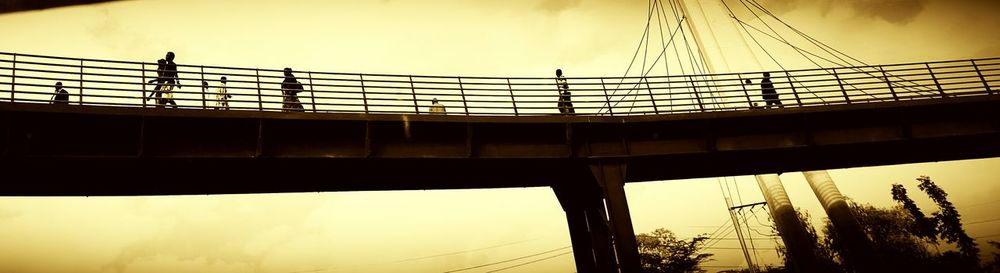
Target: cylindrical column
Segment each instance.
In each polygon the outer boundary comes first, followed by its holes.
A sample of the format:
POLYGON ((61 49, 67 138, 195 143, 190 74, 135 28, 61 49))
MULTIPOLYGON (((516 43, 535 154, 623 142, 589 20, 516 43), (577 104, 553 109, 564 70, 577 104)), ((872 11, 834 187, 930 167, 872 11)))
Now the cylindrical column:
POLYGON ((874 267, 876 263, 875 258, 877 254, 873 249, 870 241, 855 217, 853 212, 825 169, 820 171, 808 171, 803 173, 810 186, 823 207, 845 249, 847 262, 861 272, 877 272, 874 267))
POLYGON ((776 226, 791 259, 798 272, 823 272, 819 266, 815 254, 815 240, 809 238, 808 234, 803 224, 798 217, 786 192, 777 174, 768 174, 766 175, 757 175, 756 179, 767 204, 770 210, 776 226))

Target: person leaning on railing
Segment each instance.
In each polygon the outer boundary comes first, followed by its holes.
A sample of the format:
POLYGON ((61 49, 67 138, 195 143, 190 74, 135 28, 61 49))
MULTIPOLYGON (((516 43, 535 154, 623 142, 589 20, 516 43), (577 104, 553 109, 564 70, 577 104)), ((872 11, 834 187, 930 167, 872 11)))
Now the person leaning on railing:
POLYGON ((285 78, 282 84, 283 101, 282 112, 304 112, 304 108, 298 98, 296 94, 304 90, 302 85, 295 77, 292 73, 292 68, 284 68, 284 74, 285 78))

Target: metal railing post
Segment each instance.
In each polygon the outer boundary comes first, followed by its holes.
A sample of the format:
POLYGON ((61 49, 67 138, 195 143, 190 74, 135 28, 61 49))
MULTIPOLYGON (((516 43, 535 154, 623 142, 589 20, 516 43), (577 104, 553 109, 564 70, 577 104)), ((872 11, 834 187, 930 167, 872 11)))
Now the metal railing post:
MULTIPOLYGON (((202 97, 202 99, 203 109, 207 109, 207 94, 209 87, 203 84, 202 97)), ((204 73, 204 66, 199 66, 200 68, 200 73, 201 79, 203 83, 206 83, 204 73)))
POLYGON ((419 111, 419 107, 418 102, 415 91, 415 87, 413 81, 412 76, 408 76, 409 82, 411 86, 411 91, 414 107, 415 113, 417 114, 421 113, 419 111))
POLYGON ((753 104, 746 86, 746 84, 741 75, 738 74, 739 83, 743 90, 748 103, 748 107, 753 110, 753 104))
POLYGON ((509 78, 506 79, 508 86, 508 88, 512 102, 513 108, 516 117, 517 116, 519 115, 518 112, 515 97, 513 92, 511 83, 509 78))
POLYGON ((842 91, 843 94, 845 98, 846 103, 850 104, 851 103, 850 98, 847 93, 845 87, 844 89, 843 83, 839 77, 839 75, 836 70, 836 68, 833 68, 832 70, 835 77, 837 81, 839 87, 842 91))
POLYGON ((258 98, 258 106, 259 106, 258 110, 262 112, 263 110, 263 105, 262 107, 263 100, 261 86, 259 72, 259 68, 255 68, 256 79, 258 98))
POLYGON ((976 60, 970 60, 973 65, 973 67, 976 71, 983 84, 986 89, 987 93, 988 94, 992 95, 993 93, 988 83, 978 67, 978 66, 975 61, 976 60))
POLYGON ((83 59, 80 59, 79 74, 79 92, 78 101, 81 106, 83 105, 84 89, 83 82, 84 84, 83 77, 83 65, 84 67, 83 59))
POLYGON ((369 113, 369 110, 367 100, 366 90, 364 82, 363 76, 364 75, 359 73, 359 77, 363 102, 364 111, 365 115, 369 113))
POLYGON ((606 87, 604 80, 604 78, 601 78, 600 81, 601 81, 602 89, 604 93, 606 99, 606 103, 608 108, 608 111, 609 115, 613 116, 614 115, 613 110, 613 108, 610 102, 610 98, 607 92, 606 87))
POLYGON ((937 88, 943 99, 946 95, 943 89, 928 63, 924 63, 937 88))
POLYGON ((147 108, 146 100, 147 102, 146 91, 146 85, 147 83, 145 73, 146 75, 145 67, 146 63, 142 63, 140 64, 141 68, 141 77, 142 95, 140 98, 143 108, 147 108))
POLYGON ((16 76, 17 55, 15 52, 13 55, 12 65, 11 84, 11 90, 10 98, 12 103, 15 102, 16 76))
POLYGON ((895 91, 891 81, 887 76, 887 74, 884 70, 882 66, 878 66, 878 67, 883 76, 884 81, 886 82, 892 96, 895 101, 899 100, 897 93, 895 91))
POLYGON ((705 111, 704 105, 703 105, 699 94, 696 85, 697 85, 693 77, 689 76, 688 77, 688 78, 691 83, 692 89, 695 96, 696 100, 697 103, 701 112, 705 111))
POLYGON ((790 74, 788 71, 783 71, 786 75, 786 79, 789 83, 792 91, 797 103, 800 107, 802 106, 802 102, 800 97, 796 90, 795 83, 790 74))
POLYGON ((643 77, 643 81, 644 81, 651 100, 651 103, 654 109, 654 114, 659 114, 658 108, 655 102, 655 99, 651 90, 651 88, 648 82, 648 78, 647 77, 643 77))
POLYGON ((309 78, 310 96, 311 103, 313 110, 314 113, 317 112, 316 107, 314 90, 313 83, 313 78, 311 74, 311 71, 306 73, 309 78))
POLYGON ((464 88, 463 84, 461 80, 461 77, 457 77, 458 82, 460 87, 460 91, 462 98, 462 100, 465 111, 466 116, 470 115, 469 114, 469 110, 466 97, 464 92, 464 88))

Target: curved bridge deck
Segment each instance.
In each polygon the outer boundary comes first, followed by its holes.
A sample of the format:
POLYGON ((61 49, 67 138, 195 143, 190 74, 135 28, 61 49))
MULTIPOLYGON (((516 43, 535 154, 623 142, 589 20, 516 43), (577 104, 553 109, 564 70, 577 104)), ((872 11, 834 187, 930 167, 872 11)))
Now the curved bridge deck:
POLYGON ((0 166, 4 181, 0 195, 138 195, 473 188, 551 186, 565 213, 579 272, 639 272, 640 261, 624 189, 625 182, 762 173, 998 156, 1000 152, 1000 98, 991 88, 1000 77, 1000 58, 928 63, 770 72, 784 108, 759 108, 760 73, 624 78, 569 78, 575 115, 555 115, 558 96, 553 78, 440 77, 299 72, 306 112, 283 112, 279 71, 181 65, 181 83, 206 81, 225 75, 230 79, 231 110, 214 110, 211 88, 198 90, 197 85, 175 90, 178 109, 159 109, 145 103, 151 64, 24 55, 0 54, 0 83, 0 100, 0 127, 3 131, 0 166), (72 89, 69 104, 49 105, 55 80, 72 89), (449 114, 425 114, 428 100, 440 98, 449 114))
POLYGON ((90 195, 191 194, 360 190, 433 189, 546 186, 592 178, 588 166, 609 163, 626 165, 625 182, 748 174, 998 156, 1000 98, 992 88, 1000 78, 1000 58, 770 72, 784 108, 761 108, 759 81, 763 72, 628 78, 568 78, 576 110, 574 115, 558 115, 555 107, 558 96, 553 78, 446 77, 294 72, 307 89, 300 94, 306 113, 281 112, 280 70, 249 69, 205 66, 179 66, 183 89, 174 89, 180 109, 158 108, 141 98, 153 88, 146 81, 155 77, 155 64, 0 53, 0 122, 4 135, 0 165, 6 177, 25 182, 7 184, 0 193, 7 195, 90 195), (213 110, 219 76, 228 77, 231 110, 213 110), (50 105, 53 83, 61 80, 71 94, 69 105, 50 105), (448 115, 427 114, 429 99, 438 97, 447 107, 448 115), (204 78, 212 88, 203 91, 197 84, 204 78))

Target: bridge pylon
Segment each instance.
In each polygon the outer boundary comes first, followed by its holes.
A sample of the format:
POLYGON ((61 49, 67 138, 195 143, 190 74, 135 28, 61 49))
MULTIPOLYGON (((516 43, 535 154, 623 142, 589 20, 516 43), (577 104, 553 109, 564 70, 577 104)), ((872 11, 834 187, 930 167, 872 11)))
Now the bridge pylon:
POLYGON ((593 180, 589 181, 556 184, 552 187, 566 214, 578 272, 638 272, 640 268, 638 250, 624 191, 626 164, 617 162, 598 162, 589 165, 593 180))

